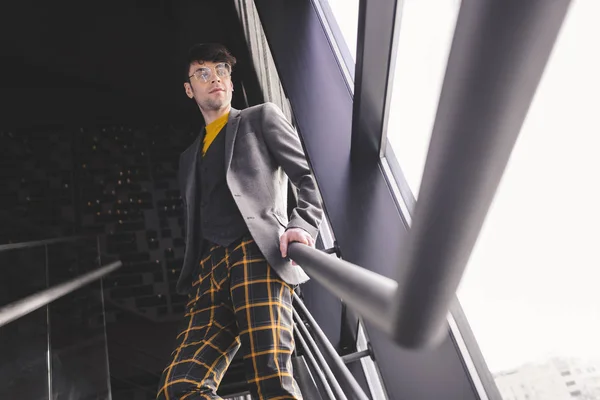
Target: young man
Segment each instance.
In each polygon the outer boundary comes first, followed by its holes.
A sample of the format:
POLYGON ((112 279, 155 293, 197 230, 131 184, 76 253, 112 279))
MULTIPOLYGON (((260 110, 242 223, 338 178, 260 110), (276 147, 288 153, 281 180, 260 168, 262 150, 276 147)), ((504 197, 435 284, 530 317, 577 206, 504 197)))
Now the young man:
POLYGON ((254 399, 302 399, 301 393, 292 375, 291 357, 294 349, 292 311, 292 287, 309 279, 300 267, 286 260, 288 243, 296 241, 313 247, 322 215, 320 198, 296 132, 274 104, 268 103, 239 111, 231 107, 233 87, 230 73, 237 60, 220 44, 201 44, 191 47, 187 61, 185 91, 188 97, 197 103, 206 125, 199 137, 180 157, 180 185, 183 202, 186 237, 186 247, 182 270, 177 286, 178 292, 190 295, 182 327, 170 365, 164 370, 158 394, 158 399, 219 399, 216 392, 220 382, 241 344, 248 382, 254 399), (298 203, 287 221, 287 176, 298 189, 298 203))

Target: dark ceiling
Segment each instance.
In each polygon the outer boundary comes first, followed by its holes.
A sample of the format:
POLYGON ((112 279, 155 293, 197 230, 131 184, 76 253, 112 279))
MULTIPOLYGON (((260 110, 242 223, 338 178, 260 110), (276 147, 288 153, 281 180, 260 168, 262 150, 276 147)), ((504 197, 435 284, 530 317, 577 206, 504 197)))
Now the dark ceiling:
MULTIPOLYGON (((190 45, 197 42, 218 41, 228 46, 239 59, 238 71, 253 74, 248 62, 247 51, 233 2, 229 0, 130 0, 49 2, 35 0, 13 2, 0 10, 0 34, 1 52, 0 97, 2 112, 0 127, 34 126, 40 124, 141 123, 180 122, 190 118, 197 118, 197 107, 183 94, 182 63, 190 45)), ((233 79, 239 81, 243 75, 239 72, 233 79)))

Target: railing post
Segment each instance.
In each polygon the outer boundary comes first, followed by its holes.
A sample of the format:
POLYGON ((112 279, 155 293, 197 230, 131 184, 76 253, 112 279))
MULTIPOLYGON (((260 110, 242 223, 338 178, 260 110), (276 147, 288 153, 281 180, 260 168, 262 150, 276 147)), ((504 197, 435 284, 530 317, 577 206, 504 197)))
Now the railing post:
MULTIPOLYGON (((51 329, 50 304, 46 304, 45 308, 46 308, 47 337, 47 356, 46 354, 47 369, 48 389, 49 399, 53 399, 52 364, 52 352, 51 329)), ((45 263, 46 285, 47 290, 50 286, 49 256, 48 248, 48 244, 44 244, 45 258, 45 263)))

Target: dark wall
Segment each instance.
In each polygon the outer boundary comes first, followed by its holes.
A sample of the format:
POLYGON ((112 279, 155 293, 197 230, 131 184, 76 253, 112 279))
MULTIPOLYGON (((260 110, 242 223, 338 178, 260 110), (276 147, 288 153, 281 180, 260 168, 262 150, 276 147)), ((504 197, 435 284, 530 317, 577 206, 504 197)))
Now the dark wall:
MULTIPOLYGON (((2 127, 17 127, 43 124, 88 123, 146 123, 169 122, 198 118, 196 106, 186 98, 182 88, 183 61, 188 48, 192 43, 214 41, 225 43, 239 58, 239 70, 244 72, 234 75, 235 84, 252 78, 252 68, 244 51, 245 45, 241 36, 234 33, 240 30, 229 1, 186 0, 112 1, 84 3, 72 1, 51 4, 40 1, 26 2, 12 2, 4 7, 0 15, 0 63, 2 70, 0 77, 0 104, 3 110, 2 127)), ((233 103, 240 107, 244 105, 244 100, 237 96, 233 103)))

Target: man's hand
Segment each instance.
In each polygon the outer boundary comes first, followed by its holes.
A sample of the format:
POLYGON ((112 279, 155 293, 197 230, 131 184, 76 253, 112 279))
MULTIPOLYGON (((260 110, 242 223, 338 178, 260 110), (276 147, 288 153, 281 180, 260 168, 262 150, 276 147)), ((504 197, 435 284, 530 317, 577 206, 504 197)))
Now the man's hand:
MULTIPOLYGON (((286 230, 280 238, 280 250, 283 258, 287 258, 287 252, 289 243, 293 242, 297 242, 302 243, 314 248, 315 242, 311 235, 303 229, 299 228, 291 228, 286 230)), ((297 263, 292 262, 294 266, 297 263)))

